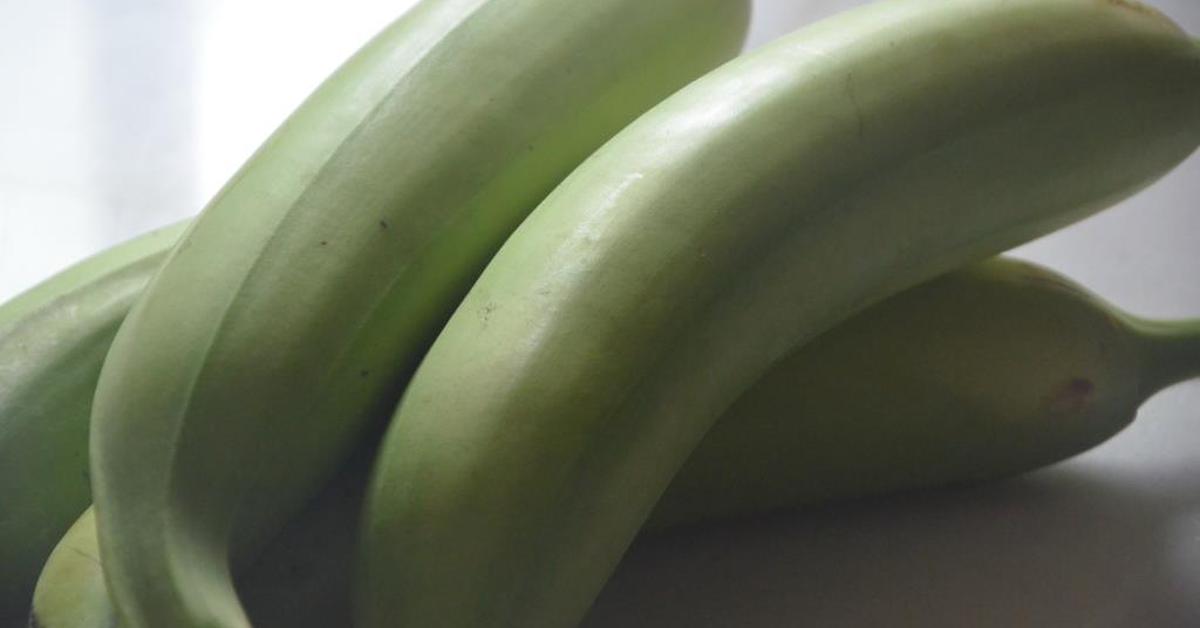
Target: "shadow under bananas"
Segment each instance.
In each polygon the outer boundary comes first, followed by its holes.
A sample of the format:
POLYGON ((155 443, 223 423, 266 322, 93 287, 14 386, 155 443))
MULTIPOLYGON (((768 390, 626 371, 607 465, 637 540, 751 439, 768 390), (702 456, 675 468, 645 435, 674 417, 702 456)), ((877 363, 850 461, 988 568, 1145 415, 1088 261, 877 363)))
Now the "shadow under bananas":
POLYGON ((701 525, 640 539, 591 611, 584 628, 672 628, 814 626, 819 627, 882 626, 936 628, 1078 627, 1137 628, 1200 626, 1200 582, 1187 580, 1200 556, 1200 482, 1181 484, 1179 477, 1200 477, 1200 463, 1187 472, 1174 467, 1171 482, 1160 482, 1143 474, 1133 478, 1112 466, 1076 461, 1021 478, 976 487, 933 490, 817 506, 755 519, 701 525))

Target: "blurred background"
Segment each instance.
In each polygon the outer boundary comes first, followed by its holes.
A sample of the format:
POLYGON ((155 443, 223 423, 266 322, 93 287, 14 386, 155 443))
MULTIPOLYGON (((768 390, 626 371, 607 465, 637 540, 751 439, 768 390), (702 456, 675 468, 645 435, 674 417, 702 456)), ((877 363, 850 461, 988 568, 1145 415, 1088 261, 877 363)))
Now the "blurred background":
MULTIPOLYGON (((1154 398, 1128 433, 1078 459, 1025 478, 974 490, 939 491, 821 507, 759 520, 704 527, 638 544, 589 617, 590 628, 646 626, 1005 626, 1200 626, 1200 385, 1187 383, 1154 398)), ((193 215, 294 107, 330 72, 378 29, 413 4, 414 0, 341 0, 334 2, 271 0, 0 0, 0 79, 6 87, 0 103, 0 302, 70 264, 138 233, 193 215)), ((1061 270, 1129 311, 1156 317, 1200 316, 1200 157, 1195 156, 1167 178, 1123 205, 1013 252, 1061 270)), ((864 3, 859 0, 756 0, 749 49, 819 18, 864 3)), ((1200 0, 1151 0, 1193 34, 1200 34, 1200 0)))

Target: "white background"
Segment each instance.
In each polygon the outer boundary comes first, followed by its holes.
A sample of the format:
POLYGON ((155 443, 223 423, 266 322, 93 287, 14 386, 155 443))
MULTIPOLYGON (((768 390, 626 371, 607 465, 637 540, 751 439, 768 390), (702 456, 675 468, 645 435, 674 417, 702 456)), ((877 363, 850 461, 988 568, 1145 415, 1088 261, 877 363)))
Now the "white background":
MULTIPOLYGON (((1200 385, 1189 384, 1165 392, 1147 404, 1134 428, 1090 454, 1026 478, 968 491, 940 491, 817 508, 758 521, 721 525, 679 533, 637 546, 594 610, 588 627, 823 626, 1200 626, 1200 385)), ((193 215, 291 109, 366 38, 413 3, 409 0, 340 0, 334 3, 287 0, 5 0, 0 3, 0 273, 0 302, 82 257, 145 230, 193 215)), ((1134 313, 1163 317, 1200 316, 1200 157, 1194 156, 1167 179, 1117 208, 1019 249, 1016 254, 1054 266, 1134 313)), ((804 23, 863 2, 851 0, 757 0, 749 47, 755 47, 804 23)), ((1200 33, 1200 0, 1154 0, 1155 4, 1193 33, 1200 33)))

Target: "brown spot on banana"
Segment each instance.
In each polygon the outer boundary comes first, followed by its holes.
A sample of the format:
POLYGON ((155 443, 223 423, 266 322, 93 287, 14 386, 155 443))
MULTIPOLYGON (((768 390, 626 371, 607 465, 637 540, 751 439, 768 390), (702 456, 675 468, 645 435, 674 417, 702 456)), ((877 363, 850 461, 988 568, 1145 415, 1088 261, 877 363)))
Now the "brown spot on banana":
POLYGON ((1069 380, 1048 397, 1048 405, 1055 413, 1066 414, 1078 414, 1086 408, 1094 397, 1095 385, 1091 379, 1084 377, 1076 377, 1069 380))

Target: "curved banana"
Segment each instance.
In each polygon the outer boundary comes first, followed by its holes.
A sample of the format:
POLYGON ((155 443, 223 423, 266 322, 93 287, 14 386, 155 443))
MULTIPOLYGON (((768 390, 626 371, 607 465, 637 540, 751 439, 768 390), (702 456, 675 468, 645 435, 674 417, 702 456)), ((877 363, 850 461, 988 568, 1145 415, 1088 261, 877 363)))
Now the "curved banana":
MULTIPOLYGON (((1083 452, 1115 435, 1130 421, 1143 401, 1162 387, 1200 373, 1200 320, 1165 322, 1140 320, 1116 309, 1054 271, 1013 259, 998 258, 955 271, 895 296, 855 316, 781 361, 727 410, 672 481, 648 522, 647 529, 914 487, 975 482, 1025 472, 1083 452)), ((299 628, 349 625, 354 541, 369 452, 364 452, 270 544, 261 559, 239 579, 238 589, 257 628, 299 628)), ((90 512, 66 537, 39 580, 34 615, 42 628, 111 628, 116 616, 107 597, 94 594, 104 588, 90 512)))
POLYGON ((1135 418, 1139 406, 1163 388, 1200 375, 1200 319, 1155 322, 1125 313, 1063 276, 1032 263, 998 257, 950 273, 889 298, 841 324, 779 362, 728 409, 691 454, 657 505, 649 522, 664 525, 915 487, 973 483, 1023 473, 1079 454, 1115 436, 1135 418))
POLYGON ((244 561, 331 477, 354 446, 378 427, 371 422, 391 408, 417 361, 485 263, 517 224, 571 169, 639 113, 738 51, 747 21, 748 0, 425 0, 365 46, 320 87, 267 142, 206 208, 128 316, 104 365, 94 402, 91 459, 101 554, 121 619, 131 628, 247 626, 233 588, 230 563, 244 561))
POLYGON ((37 575, 53 547, 90 501, 87 449, 91 399, 103 359, 124 315, 184 228, 181 224, 155 231, 73 265, 0 307, 0 567, 0 627, 25 620, 37 575))
POLYGON ((721 413, 783 356, 863 307, 969 260, 988 256, 1082 217, 1150 183, 1190 154, 1200 141, 1200 48, 1163 15, 1130 0, 891 0, 845 13, 739 59, 688 86, 641 117, 589 158, 536 209, 497 253, 444 328, 405 391, 384 443, 367 498, 357 620, 361 626, 533 626, 552 628, 577 624, 675 474, 721 413))

